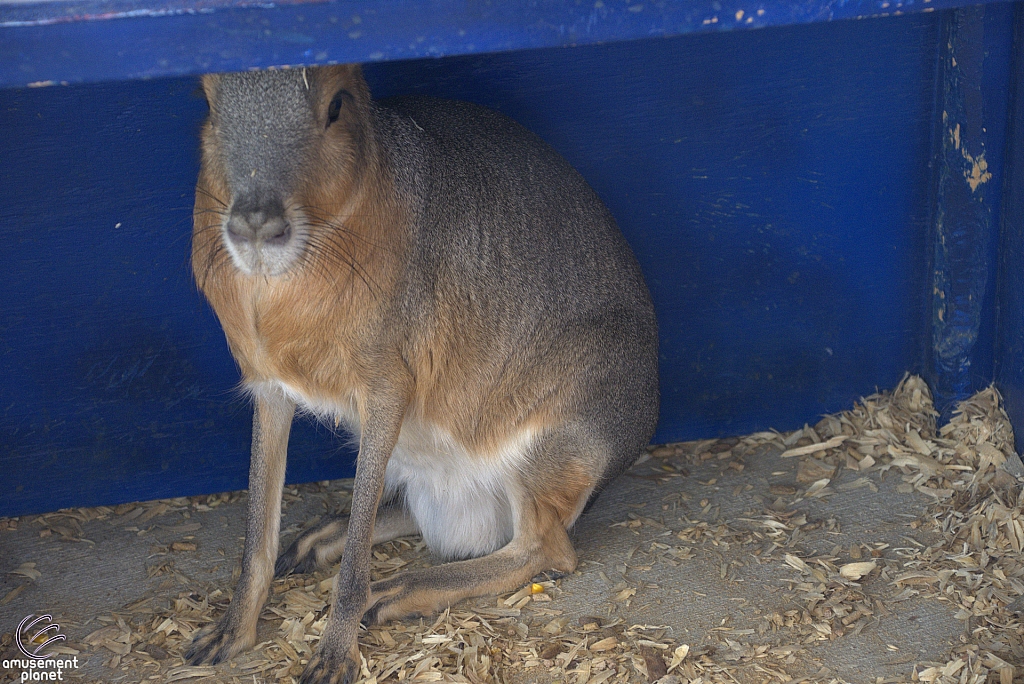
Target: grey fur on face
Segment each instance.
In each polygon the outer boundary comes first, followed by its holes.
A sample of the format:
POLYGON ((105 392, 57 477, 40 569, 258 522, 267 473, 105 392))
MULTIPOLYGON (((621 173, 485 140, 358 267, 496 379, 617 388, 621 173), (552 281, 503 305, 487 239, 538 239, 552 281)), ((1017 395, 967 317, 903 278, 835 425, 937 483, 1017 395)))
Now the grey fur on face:
POLYGON ((221 75, 217 80, 215 97, 211 98, 211 126, 231 192, 225 224, 225 244, 237 267, 244 272, 276 276, 284 274, 299 258, 305 246, 306 215, 290 201, 303 169, 309 162, 309 151, 321 132, 316 109, 318 93, 310 88, 303 69, 221 75), (217 107, 217 102, 232 102, 232 107, 217 107))
POLYGON ((297 170, 302 167, 304 154, 316 134, 315 95, 305 84, 301 71, 283 70, 266 72, 251 72, 223 75, 217 81, 217 101, 231 101, 232 107, 215 107, 211 109, 214 131, 224 152, 223 159, 231 188, 237 196, 264 195, 286 195, 292 191, 297 170))

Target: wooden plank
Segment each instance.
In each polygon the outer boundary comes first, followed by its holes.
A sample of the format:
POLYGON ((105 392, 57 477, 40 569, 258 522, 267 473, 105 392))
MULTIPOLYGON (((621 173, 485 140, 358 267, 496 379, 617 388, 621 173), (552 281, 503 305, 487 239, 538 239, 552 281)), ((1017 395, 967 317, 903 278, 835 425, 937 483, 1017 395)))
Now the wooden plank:
POLYGON ((947 417, 955 403, 992 382, 999 219, 1008 100, 1006 85, 1010 78, 1010 47, 1012 43, 1012 6, 994 5, 959 9, 945 13, 940 48, 939 102, 937 108, 937 185, 933 216, 934 244, 932 298, 932 342, 927 375, 939 410, 947 417))
POLYGON ((967 0, 694 0, 683 2, 648 2, 644 0, 547 0, 505 0, 487 3, 456 0, 365 0, 338 2, 284 0, 273 4, 251 0, 57 0, 30 2, 0 1, 0 87, 159 77, 273 66, 394 60, 533 48, 580 45, 649 38, 934 11, 968 5, 967 0))

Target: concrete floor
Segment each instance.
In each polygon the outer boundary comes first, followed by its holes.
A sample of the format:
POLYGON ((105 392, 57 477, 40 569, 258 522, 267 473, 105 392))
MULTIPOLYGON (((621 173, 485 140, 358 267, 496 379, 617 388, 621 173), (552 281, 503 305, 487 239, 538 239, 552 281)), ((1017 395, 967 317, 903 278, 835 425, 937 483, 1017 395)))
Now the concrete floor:
MULTIPOLYGON (((558 581, 545 608, 556 608, 573 626, 589 615, 626 625, 651 625, 662 640, 683 645, 728 669, 732 681, 762 681, 791 680, 860 682, 907 679, 916 663, 941 660, 964 629, 949 603, 901 593, 889 579, 903 570, 909 550, 936 543, 915 521, 926 513, 927 499, 903 486, 897 471, 864 473, 839 469, 824 496, 804 498, 808 485, 797 481, 798 459, 781 459, 778 449, 699 462, 657 457, 639 465, 608 488, 573 530, 580 561, 578 572, 558 581), (863 559, 876 561, 881 569, 852 587, 825 590, 837 601, 850 592, 871 614, 848 625, 833 619, 831 628, 814 625, 816 618, 802 614, 809 594, 824 588, 813 576, 816 558, 837 565, 863 559)), ((85 636, 118 620, 147 622, 154 606, 165 606, 184 595, 200 600, 215 589, 230 590, 244 535, 244 494, 199 503, 181 499, 83 521, 70 515, 30 517, 0 523, 0 651, 8 659, 14 652, 11 634, 25 615, 50 613, 78 655, 80 667, 65 672, 67 680, 87 682, 177 681, 169 672, 182 663, 180 647, 149 649, 147 659, 157 661, 143 669, 121 662, 110 649, 81 643, 85 636)), ((284 514, 284 544, 311 518, 345 508, 344 483, 289 489, 284 514)), ((507 681, 580 681, 582 676, 549 675, 546 668, 510 669, 501 677, 507 681)), ((526 611, 508 623, 523 634, 539 634, 550 614, 526 611)), ((191 683, 240 681, 228 665, 219 667, 191 683)), ((0 671, 0 682, 18 680, 18 671, 0 671)), ((261 630, 273 632, 278 622, 261 621, 261 630)), ((618 679, 644 680, 634 673, 618 679)), ((493 596, 478 604, 495 606, 493 596)), ((660 652, 668 660, 672 648, 660 652)))

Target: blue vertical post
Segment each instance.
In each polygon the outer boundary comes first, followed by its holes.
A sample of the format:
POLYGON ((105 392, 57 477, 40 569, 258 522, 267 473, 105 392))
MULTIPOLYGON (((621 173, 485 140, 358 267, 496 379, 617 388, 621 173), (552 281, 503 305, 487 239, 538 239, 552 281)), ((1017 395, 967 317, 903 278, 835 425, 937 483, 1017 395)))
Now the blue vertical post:
MULTIPOLYGON (((1000 262, 1000 278, 997 338, 996 343, 996 382, 1004 397, 1006 410, 1018 435, 1024 434, 1024 4, 1017 3, 1014 21, 1014 47, 1008 89, 1010 110, 1007 134, 1005 179, 1003 185, 1000 262)), ((1018 439, 1018 451, 1023 440, 1018 439)))
POLYGON ((1003 179, 1003 161, 1008 101, 1007 94, 1014 8, 1011 4, 961 8, 947 12, 940 46, 937 95, 936 188, 933 219, 934 235, 932 306, 932 340, 927 367, 938 410, 947 418, 957 402, 992 381, 994 366, 996 293, 999 238, 999 209, 1003 179))

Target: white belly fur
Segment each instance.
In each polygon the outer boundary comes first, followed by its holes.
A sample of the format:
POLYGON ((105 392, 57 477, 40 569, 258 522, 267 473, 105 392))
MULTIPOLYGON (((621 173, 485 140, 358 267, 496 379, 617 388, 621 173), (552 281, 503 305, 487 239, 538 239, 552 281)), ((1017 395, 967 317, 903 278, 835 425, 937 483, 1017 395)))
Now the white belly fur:
POLYGON ((493 454, 471 454, 444 431, 434 426, 417 425, 406 422, 387 469, 384 486, 388 492, 403 491, 405 503, 431 551, 445 558, 475 557, 491 553, 508 543, 513 535, 518 483, 526 467, 528 452, 534 440, 533 430, 524 430, 509 440, 493 454))
MULTIPOLYGON (((398 492, 432 552, 445 559, 476 557, 491 553, 509 542, 513 535, 518 482, 527 468, 528 456, 536 437, 535 430, 527 429, 514 435, 492 454, 473 454, 444 430, 434 425, 408 420, 404 424, 385 474, 385 497, 398 492)), ((353 401, 340 404, 324 401, 312 401, 290 387, 281 387, 303 409, 328 422, 338 419, 355 434, 359 433, 358 414, 353 401)))

